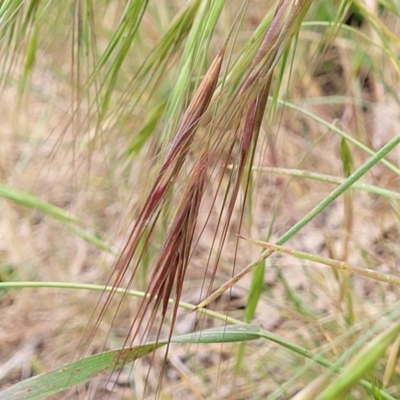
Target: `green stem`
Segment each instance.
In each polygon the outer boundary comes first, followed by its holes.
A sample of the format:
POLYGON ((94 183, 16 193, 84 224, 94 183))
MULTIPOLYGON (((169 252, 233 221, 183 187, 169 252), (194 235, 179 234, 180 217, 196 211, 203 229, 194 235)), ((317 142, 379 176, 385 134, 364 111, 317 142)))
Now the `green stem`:
POLYGON ((305 216, 282 236, 277 242, 276 244, 281 245, 285 243, 297 233, 306 225, 324 210, 356 182, 377 163, 381 160, 400 143, 400 135, 398 135, 390 141, 377 152, 365 163, 355 171, 341 184, 334 190, 305 216))
MULTIPOLYGON (((367 153, 371 155, 376 155, 386 147, 385 145, 380 151, 376 153, 368 147, 363 144, 334 125, 328 122, 314 114, 299 107, 292 103, 279 99, 278 104, 292 109, 320 123, 335 132, 367 153)), ((390 169, 398 175, 400 175, 400 169, 388 161, 380 157, 378 161, 381 161, 384 165, 390 169)), ((392 140, 396 140, 396 136, 395 138, 392 140)), ((392 147, 394 147, 398 144, 396 144, 392 147)))
MULTIPOLYGON (((400 143, 400 135, 397 135, 377 152, 365 163, 355 171, 340 185, 333 191, 298 222, 277 240, 276 245, 283 245, 296 234, 305 226, 330 205, 342 194, 348 189, 376 164, 380 161, 400 143)), ((266 250, 254 261, 246 266, 243 270, 228 281, 206 299, 197 305, 197 309, 204 307, 213 301, 251 271, 264 260, 270 256, 275 251, 271 250, 266 250)))
MULTIPOLYGON (((105 286, 92 284, 88 284, 65 282, 45 282, 23 281, 21 282, 0 282, 0 290, 4 289, 45 288, 80 290, 88 290, 94 292, 110 293, 111 292, 134 297, 143 298, 147 295, 144 291, 128 290, 124 288, 115 288, 111 286, 105 286)), ((239 325, 244 325, 244 322, 210 310, 204 309, 198 311, 207 316, 232 324, 239 325)), ((180 301, 178 306, 189 311, 193 311, 196 310, 196 306, 185 302, 180 301)), ((170 298, 169 303, 171 304, 175 301, 170 298)))

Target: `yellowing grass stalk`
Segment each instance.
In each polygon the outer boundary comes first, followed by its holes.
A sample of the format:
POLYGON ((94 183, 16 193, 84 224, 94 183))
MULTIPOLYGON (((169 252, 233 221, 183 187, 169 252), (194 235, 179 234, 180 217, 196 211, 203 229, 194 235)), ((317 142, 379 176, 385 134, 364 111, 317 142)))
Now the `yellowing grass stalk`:
POLYGON ((366 268, 354 266, 344 262, 332 259, 322 257, 296 250, 292 250, 278 245, 268 243, 263 241, 255 240, 241 236, 245 240, 251 243, 268 249, 272 251, 287 254, 298 258, 330 266, 336 269, 348 272, 352 274, 366 277, 375 280, 392 284, 400 287, 400 277, 366 268))

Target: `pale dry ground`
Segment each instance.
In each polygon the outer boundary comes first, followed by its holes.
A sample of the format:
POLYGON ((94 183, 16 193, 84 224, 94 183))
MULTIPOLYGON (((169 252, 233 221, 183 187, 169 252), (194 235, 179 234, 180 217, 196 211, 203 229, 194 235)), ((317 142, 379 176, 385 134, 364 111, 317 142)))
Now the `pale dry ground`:
MULTIPOLYGON (((101 139, 92 139, 90 130, 78 135, 71 126, 64 130, 68 117, 71 92, 67 81, 60 79, 58 68, 68 71, 68 62, 51 69, 51 62, 61 56, 61 50, 48 49, 33 76, 33 89, 16 108, 16 85, 10 80, 3 91, 0 109, 1 127, 0 166, 2 183, 23 190, 79 216, 92 232, 101 232, 117 251, 124 242, 132 215, 131 210, 154 172, 149 173, 140 156, 128 169, 116 162, 130 140, 123 130, 135 130, 135 117, 130 122, 129 129, 116 125, 107 129, 101 139)), ((4 386, 69 362, 79 345, 83 331, 98 300, 98 294, 81 291, 27 289, 0 293, 0 384, 4 386)), ((7 201, 0 201, 1 280, 23 280, 104 283, 115 257, 104 254, 72 233, 64 226, 37 212, 23 209, 7 201)), ((327 346, 332 338, 347 329, 341 313, 340 285, 331 269, 302 262, 291 257, 275 254, 270 259, 265 277, 266 289, 258 307, 254 323, 308 348, 327 346), (282 273, 293 291, 309 311, 308 316, 296 310, 277 272, 282 273)), ((274 345, 258 341, 247 344, 244 372, 237 376, 233 374, 238 345, 173 346, 168 357, 164 392, 174 398, 240 399, 264 397, 291 376, 291 369, 304 361, 274 345)), ((353 222, 350 230, 346 230, 342 199, 337 202, 287 244, 292 248, 344 260, 355 265, 368 266, 399 275, 399 235, 394 211, 388 200, 362 192, 354 192, 352 203, 353 222)), ((343 177, 339 149, 340 138, 314 122, 291 111, 278 108, 273 123, 264 123, 256 165, 296 168, 343 177)), ((245 218, 242 233, 255 239, 267 238, 273 216, 275 220, 269 241, 273 242, 334 188, 329 184, 259 172, 255 174, 252 224, 245 218)), ((363 71, 360 76, 362 95, 371 104, 362 112, 353 105, 313 105, 305 100, 298 100, 298 104, 353 134, 360 140, 378 148, 399 131, 399 106, 386 94, 379 80, 363 71)), ((337 40, 326 56, 329 60, 328 72, 307 66, 316 62, 311 46, 303 45, 300 37, 299 57, 295 64, 287 95, 290 100, 331 95, 353 96, 348 60, 348 43, 337 40)), ((354 278, 354 307, 360 320, 399 298, 399 292, 386 284, 379 285, 362 278, 354 278)), ((206 229, 189 269, 182 300, 194 303, 200 300, 206 255, 213 239, 206 229)), ((246 277, 213 308, 239 318, 246 300, 250 277, 246 277)), ((234 245, 238 213, 232 222, 229 243, 219 265, 215 287, 232 276, 234 245)), ((398 192, 400 179, 379 164, 364 180, 398 192)), ((136 310, 133 302, 125 305, 110 348, 120 343, 129 327, 129 318, 136 310)), ((176 333, 187 333, 201 325, 195 315, 181 311, 176 326, 176 333)), ((110 308, 87 354, 103 349, 112 314, 110 308)), ((260 249, 242 243, 235 267, 239 270, 254 259, 260 249)), ((130 398, 127 370, 118 376, 112 399, 130 398)), ((137 391, 145 384, 148 360, 143 360, 133 372, 137 391)), ((148 387, 156 389, 163 352, 159 352, 148 378, 148 387)), ((114 384, 100 378, 90 395, 95 399, 114 384)), ((355 167, 367 159, 363 152, 352 147, 355 167)), ((207 188, 203 219, 213 192, 212 181, 207 188)), ((291 394, 308 381, 306 373, 291 389, 291 394)), ((304 32, 304 43, 320 40, 319 36, 304 32)), ((249 11, 249 31, 259 16, 253 10, 249 11)), ((70 393, 67 398, 84 398, 85 387, 79 392, 70 393)), ((392 153, 389 159, 398 166, 400 155, 392 153)), ((203 326, 216 326, 216 322, 207 320, 203 326)), ((215 223, 217 216, 214 210, 209 223, 215 223)), ((15 80, 19 75, 18 66, 15 71, 15 80)))

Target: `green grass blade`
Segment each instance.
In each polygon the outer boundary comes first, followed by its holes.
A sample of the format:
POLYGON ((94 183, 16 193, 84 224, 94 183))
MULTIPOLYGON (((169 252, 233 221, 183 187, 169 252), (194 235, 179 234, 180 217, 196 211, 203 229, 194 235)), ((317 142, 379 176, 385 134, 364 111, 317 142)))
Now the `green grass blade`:
POLYGON ((42 399, 52 394, 60 392, 96 377, 100 374, 111 372, 116 368, 121 368, 125 364, 133 361, 153 352, 156 349, 165 345, 164 340, 156 344, 154 343, 123 350, 119 350, 97 354, 76 362, 61 367, 44 374, 39 375, 21 382, 0 393, 2 400, 29 400, 42 399))
POLYGON ((346 178, 352 173, 353 169, 353 159, 350 148, 349 147, 347 143, 345 138, 342 137, 340 145, 340 154, 342 161, 344 173, 344 175, 346 178))
POLYGON ((0 184, 0 196, 17 204, 24 207, 31 209, 35 209, 53 218, 54 219, 63 223, 78 223, 79 219, 64 210, 49 203, 41 200, 36 197, 15 189, 12 189, 4 185, 0 184))
MULTIPOLYGON (((294 104, 284 100, 278 100, 278 103, 283 106, 290 108, 320 123, 347 140, 347 141, 352 143, 367 153, 371 155, 377 154, 372 150, 363 144, 353 137, 349 135, 342 130, 338 128, 334 125, 328 122, 314 114, 294 104)), ((400 175, 400 169, 394 165, 390 162, 383 158, 380 162, 397 174, 400 175)))
POLYGON ((378 360, 385 352, 388 346, 393 343, 400 332, 400 321, 386 330, 366 346, 342 371, 338 378, 333 382, 318 396, 317 400, 329 400, 344 399, 347 394, 353 386, 357 384, 362 376, 371 369, 378 360))
POLYGON ((375 164, 384 159, 384 157, 392 151, 396 146, 400 144, 400 135, 398 135, 390 141, 377 152, 366 162, 353 173, 337 188, 314 208, 278 240, 277 244, 281 245, 291 238, 332 203, 372 168, 375 164))
MULTIPOLYGON (((294 343, 288 341, 268 331, 262 330, 260 333, 260 337, 264 337, 266 339, 278 344, 287 349, 307 359, 312 360, 320 365, 325 367, 329 369, 329 375, 333 372, 340 372, 340 362, 336 363, 332 363, 323 357, 308 350, 294 343)), ((379 393, 382 399, 391 400, 396 400, 383 390, 379 390, 379 393)), ((360 383, 364 388, 368 389, 372 389, 372 384, 363 378, 360 383)), ((349 352, 353 351, 358 348, 359 345, 358 341, 349 351, 349 352)), ((367 337, 371 337, 374 333, 374 329, 373 329, 367 333, 367 337)), ((394 317, 398 317, 398 312, 396 311, 394 316, 394 317)), ((366 342, 366 338, 360 339, 364 342, 366 342)), ((341 397, 337 397, 336 399, 341 399, 341 397)), ((311 400, 311 398, 307 399, 311 400)))
MULTIPOLYGON (((398 135, 390 141, 384 146, 366 162, 353 173, 339 186, 300 220, 281 236, 276 243, 278 245, 282 245, 294 236, 318 215, 322 212, 347 190, 377 163, 380 161, 400 143, 400 135, 398 135)), ((273 252, 272 250, 266 250, 260 254, 260 255, 256 260, 249 264, 238 274, 225 283, 210 296, 199 304, 197 307, 202 308, 217 298, 243 277, 250 272, 264 260, 270 256, 273 252)))
MULTIPOLYGON (((113 92, 123 63, 133 42, 138 28, 147 6, 148 0, 131 1, 130 4, 127 8, 119 28, 119 33, 116 37, 119 49, 107 74, 110 77, 107 89, 102 101, 100 113, 100 119, 103 118, 110 101, 113 92)), ((108 58, 111 54, 105 53, 108 58)), ((105 62, 103 59, 101 62, 105 62)))
MULTIPOLYGON (((94 292, 108 293, 112 292, 113 293, 141 298, 146 296, 145 292, 136 290, 128 290, 124 288, 117 288, 110 286, 106 286, 100 285, 79 283, 63 282, 47 282, 43 281, 39 282, 31 281, 23 281, 17 282, 9 281, 7 282, 0 282, 0 290, 5 289, 23 289, 42 288, 55 289, 78 290, 86 290, 94 292)), ((243 321, 238 320, 223 314, 211 310, 203 309, 197 311, 209 317, 231 324, 244 325, 243 321)), ((178 306, 181 308, 190 311, 194 311, 196 307, 194 305, 180 301, 178 306)), ((173 300, 171 299, 169 304, 173 304, 173 300)))
POLYGON ((186 105, 187 100, 190 89, 198 86, 198 81, 200 81, 202 71, 198 68, 205 65, 208 47, 214 30, 225 2, 224 0, 219 0, 211 3, 207 2, 201 3, 194 21, 184 49, 175 84, 169 98, 165 113, 165 120, 170 121, 169 125, 164 131, 162 135, 162 140, 164 144, 169 143, 175 132, 178 125, 179 118, 186 105))
MULTIPOLYGON (((96 377, 100 374, 105 374, 147 355, 169 343, 167 338, 159 341, 124 349, 116 350, 93 355, 76 362, 71 363, 51 371, 23 381, 0 393, 2 400, 31 400, 40 399, 55 393, 57 393, 96 377)), ((259 339, 260 328, 257 326, 247 325, 233 326, 228 326, 211 329, 171 338, 171 343, 226 343, 259 339)))
POLYGON ((229 343, 246 341, 259 339, 261 330, 261 329, 258 325, 229 325, 221 327, 209 329, 175 337, 171 338, 171 343, 229 343))
POLYGON ((19 92, 20 96, 24 91, 25 87, 35 65, 36 60, 36 56, 38 41, 38 37, 39 31, 37 27, 33 27, 31 36, 30 36, 26 51, 25 64, 24 69, 23 76, 20 83, 19 92))
POLYGON ((79 218, 67 212, 62 209, 47 202, 41 200, 36 197, 24 192, 14 189, 12 189, 4 185, 0 184, 0 197, 32 210, 36 210, 46 215, 63 224, 63 225, 88 242, 103 250, 110 251, 110 246, 105 243, 101 238, 92 235, 80 227, 81 222, 79 218))
MULTIPOLYGON (((330 371, 339 372, 343 361, 338 362, 334 364, 323 357, 304 348, 277 335, 253 325, 248 325, 231 317, 206 309, 197 310, 197 311, 212 318, 220 320, 233 325, 193 333, 172 338, 171 341, 175 343, 198 343, 200 339, 205 343, 221 343, 253 340, 259 338, 263 338, 279 345, 286 349, 329 369, 330 371)), ((121 288, 105 287, 101 285, 96 285, 76 283, 54 282, 0 282, 0 289, 45 288, 77 290, 86 290, 100 292, 110 292, 142 298, 147 295, 142 291, 128 290, 121 288)), ((156 349, 155 343, 150 343, 134 348, 131 353, 131 357, 140 355, 143 356, 150 353, 156 349)), ((382 324, 377 324, 358 342, 365 343, 380 329, 382 324)), ((179 307, 193 312, 197 308, 190 303, 179 302, 179 307)), ((356 342, 345 356, 350 355, 360 347, 360 343, 356 342)), ((384 400, 394 400, 394 398, 381 390, 380 394, 384 400)), ((365 380, 361 380, 360 384, 367 389, 371 389, 372 384, 365 380)), ((398 319, 398 310, 388 316, 388 320, 393 320, 398 319)), ((106 356, 103 360, 115 361, 115 356, 106 356)), ((1 394, 8 393, 13 393, 14 386, 1 394)), ((97 361, 102 360, 101 354, 94 356, 97 361)), ((9 397, 12 399, 25 399, 28 397, 9 397)), ((107 352, 115 355, 121 349, 114 352, 107 352)), ((161 346, 165 344, 161 340, 158 344, 161 346)), ((69 374, 74 370, 70 367, 69 374)), ((16 385, 23 385, 24 381, 16 385)), ((170 305, 174 301, 170 299, 170 305)), ((74 363, 76 369, 78 363, 74 363)), ((90 360, 89 367, 92 368, 90 360)), ((78 368, 82 368, 81 363, 78 368)), ((32 380, 39 377, 33 377, 32 380)))
POLYGON ((125 152, 124 157, 131 158, 138 154, 153 132, 159 121, 162 115, 165 106, 165 102, 161 102, 152 110, 149 113, 138 132, 127 148, 125 152))

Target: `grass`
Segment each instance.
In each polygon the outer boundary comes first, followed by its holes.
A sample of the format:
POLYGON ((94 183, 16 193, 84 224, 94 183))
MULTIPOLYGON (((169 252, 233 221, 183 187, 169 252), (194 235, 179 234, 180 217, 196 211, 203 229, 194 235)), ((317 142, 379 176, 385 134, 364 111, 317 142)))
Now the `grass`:
POLYGON ((7 1, 0 3, 2 127, 0 207, 1 254, 0 275, 0 373, 1 397, 7 399, 69 398, 137 398, 239 399, 244 398, 297 399, 398 399, 399 299, 399 119, 398 5, 393 0, 366 5, 358 1, 202 1, 74 1, 67 7, 57 2, 7 1))

